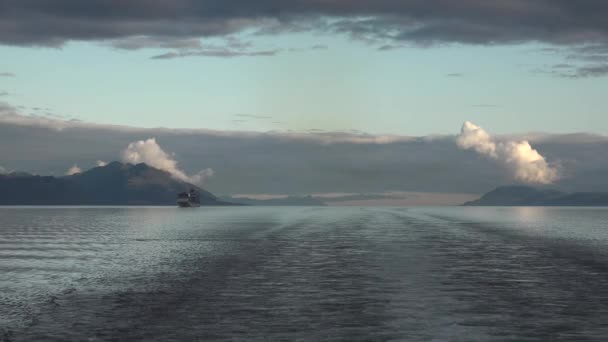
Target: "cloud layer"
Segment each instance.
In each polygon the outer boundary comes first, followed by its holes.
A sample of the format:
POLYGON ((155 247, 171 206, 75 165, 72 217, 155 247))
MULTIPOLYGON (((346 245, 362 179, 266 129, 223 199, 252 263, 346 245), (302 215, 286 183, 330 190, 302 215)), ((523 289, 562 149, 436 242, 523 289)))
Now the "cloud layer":
POLYGON ((178 163, 158 145, 155 138, 149 138, 151 139, 141 140, 130 143, 122 153, 122 161, 128 163, 136 164, 140 163, 144 163, 156 168, 167 172, 177 179, 186 182, 198 185, 202 185, 208 178, 213 176, 213 170, 207 169, 201 171, 192 176, 188 175, 178 167, 178 163))
POLYGON ((537 150, 533 149, 528 141, 517 141, 495 142, 493 138, 482 128, 468 121, 463 124, 460 135, 456 139, 457 145, 462 148, 468 150, 473 150, 480 154, 488 156, 502 163, 511 169, 516 180, 527 183, 538 184, 550 184, 554 182, 558 179, 558 172, 556 168, 550 166, 541 154, 537 150))
MULTIPOLYGON (((98 160, 113 161, 129 144, 155 137, 168 157, 176 162, 177 168, 190 177, 210 166, 216 171, 213 180, 205 184, 205 189, 218 194, 302 194, 336 192, 355 193, 383 193, 389 191, 452 193, 483 193, 502 185, 512 184, 515 174, 513 164, 493 162, 457 147, 456 136, 431 136, 419 137, 374 135, 361 133, 328 132, 322 133, 214 131, 201 129, 177 129, 126 127, 25 116, 13 112, 7 107, 7 118, 0 114, 0 164, 10 170, 25 171, 38 174, 64 175, 67 165, 77 164, 84 169, 95 166, 98 160)), ((560 161, 560 176, 552 186, 565 191, 608 191, 605 176, 608 172, 608 136, 588 134, 551 135, 538 133, 515 136, 496 135, 490 139, 496 146, 511 142, 527 141, 548 161, 560 161)))
POLYGON ((252 42, 243 40, 263 36, 306 32, 318 35, 341 35, 369 44, 382 51, 409 46, 426 46, 451 43, 481 45, 517 44, 531 42, 553 45, 555 49, 565 49, 564 57, 577 61, 567 70, 542 70, 556 75, 575 78, 604 76, 608 74, 608 2, 600 0, 470 0, 456 1, 434 0, 367 0, 345 1, 309 0, 266 0, 260 1, 242 0, 220 1, 178 0, 173 1, 141 0, 108 1, 104 0, 56 0, 51 3, 47 0, 8 0, 0 3, 0 45, 60 47, 70 41, 93 41, 119 49, 132 50, 150 48, 168 50, 151 57, 155 59, 168 59, 196 56, 213 57, 274 56, 285 51, 295 51, 300 49, 286 46, 253 46, 252 42))
POLYGON ((411 41, 425 44, 435 42, 454 42, 480 44, 515 43, 526 41, 541 41, 562 44, 577 43, 583 41, 606 41, 608 36, 608 24, 605 19, 608 13, 608 3, 600 0, 497 0, 493 1, 473 0, 458 1, 426 0, 395 1, 391 0, 332 1, 320 0, 275 0, 253 1, 246 0, 218 1, 181 0, 171 1, 141 0, 106 1, 102 0, 79 1, 75 0, 58 0, 51 3, 45 0, 7 0, 0 5, 0 42, 5 44, 58 46, 68 40, 98 40, 140 37, 144 41, 150 37, 157 37, 151 44, 166 41, 192 44, 191 37, 222 36, 251 29, 267 34, 290 31, 318 30, 347 33, 357 38, 390 41, 411 41))
MULTIPOLYGON (((288 139, 319 142, 325 144, 347 143, 362 144, 387 144, 405 141, 412 141, 417 139, 415 137, 395 135, 373 135, 362 132, 323 132, 325 131, 303 133, 299 132, 272 131, 270 132, 222 131, 205 129, 170 129, 160 128, 159 131, 165 134, 200 134, 211 135, 221 137, 241 137, 245 136, 254 137, 271 137, 279 139, 288 139)), ((25 115, 19 109, 4 102, 0 102, 0 124, 7 124, 25 127, 37 127, 51 129, 58 131, 74 129, 97 129, 101 128, 116 131, 136 133, 150 132, 150 130, 138 127, 114 125, 105 125, 86 122, 78 120, 72 120, 64 119, 54 116, 32 115, 25 115)), ((264 118, 262 115, 257 118, 264 118)))
POLYGON ((346 1, 306 0, 271 0, 257 1, 243 0, 219 1, 178 0, 174 1, 140 0, 109 1, 103 0, 57 0, 50 3, 46 0, 7 0, 0 5, 0 44, 59 47, 71 40, 102 42, 116 48, 131 50, 145 48, 168 49, 169 51, 152 57, 158 60, 192 56, 231 57, 242 56, 275 56, 286 47, 257 48, 234 37, 245 34, 250 36, 302 32, 343 35, 374 45, 381 51, 411 45, 426 46, 436 44, 454 43, 484 45, 513 44, 528 42, 539 42, 566 47, 582 57, 584 64, 574 65, 571 71, 557 73, 570 77, 590 77, 608 75, 606 49, 608 45, 608 3, 601 0, 496 0, 492 1, 474 0, 455 1, 435 0, 368 0, 346 1), (226 39, 225 44, 217 46, 202 44, 200 39, 219 38, 226 39))

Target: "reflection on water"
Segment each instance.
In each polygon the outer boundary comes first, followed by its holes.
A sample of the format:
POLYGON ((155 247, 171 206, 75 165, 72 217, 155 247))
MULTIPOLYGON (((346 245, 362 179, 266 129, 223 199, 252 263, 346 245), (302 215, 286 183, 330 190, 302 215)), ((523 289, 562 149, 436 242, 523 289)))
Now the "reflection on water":
POLYGON ((423 340, 602 340, 608 335, 608 254, 608 210, 587 208, 249 208, 204 208, 189 210, 162 208, 0 208, 0 328, 6 340, 18 341, 67 340, 134 340, 157 341, 180 340, 304 340, 308 341, 423 340))

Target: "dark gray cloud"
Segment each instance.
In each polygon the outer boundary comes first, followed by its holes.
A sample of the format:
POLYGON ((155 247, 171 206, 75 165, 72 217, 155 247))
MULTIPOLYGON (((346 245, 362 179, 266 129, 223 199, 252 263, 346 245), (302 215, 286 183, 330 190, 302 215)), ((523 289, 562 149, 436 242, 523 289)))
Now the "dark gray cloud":
MULTIPOLYGON (((155 59, 171 59, 183 57, 209 57, 274 56, 282 52, 304 50, 269 47, 253 47, 250 42, 239 41, 236 37, 244 35, 272 35, 297 32, 311 32, 319 34, 341 34, 372 45, 380 51, 392 50, 409 46, 425 46, 454 43, 484 45, 515 44, 529 42, 540 42, 568 49, 582 65, 568 73, 548 72, 557 76, 578 77, 605 76, 604 69, 608 62, 608 3, 602 0, 466 0, 458 1, 436 0, 367 0, 345 1, 310 0, 206 0, 176 0, 172 1, 144 0, 109 1, 105 0, 6 0, 0 3, 0 44, 10 45, 59 47, 69 41, 78 40, 101 42, 119 49, 132 50, 146 48, 168 49, 169 51, 151 57, 155 59), (200 43, 208 38, 220 38, 226 45, 210 46, 200 43)), ((327 49, 325 45, 319 44, 310 48, 314 50, 327 49)))
POLYGON ((0 77, 14 77, 17 76, 13 73, 9 72, 0 72, 0 77))
POLYGON ((450 73, 445 76, 450 77, 462 77, 465 75, 461 73, 450 73))
POLYGON ((210 0, 206 1, 190 0, 161 1, 155 0, 126 0, 118 1, 96 0, 83 1, 77 0, 5 0, 0 5, 0 42, 5 44, 58 46, 69 40, 103 40, 142 36, 172 38, 188 42, 189 38, 221 36, 253 29, 266 33, 308 30, 321 30, 347 33, 357 38, 379 41, 408 41, 422 44, 452 42, 475 44, 498 44, 537 41, 559 44, 576 44, 582 42, 605 42, 608 38, 608 3, 602 0, 470 0, 456 1, 434 0, 367 0, 345 1, 307 0, 236 0, 228 1, 210 0))
POLYGON ((0 97, 7 96, 8 96, 10 95, 11 94, 5 91, 0 91, 0 97))
MULTIPOLYGON (((84 169, 94 166, 97 160, 111 161, 118 159, 122 150, 133 141, 155 138, 164 150, 171 153, 188 174, 210 166, 216 173, 206 186, 213 192, 227 194, 301 194, 334 192, 349 193, 380 193, 391 191, 435 192, 448 193, 481 193, 496 187, 514 182, 510 173, 494 161, 457 147, 453 136, 415 137, 371 135, 359 132, 269 132, 265 133, 214 131, 199 129, 148 129, 133 127, 102 125, 44 117, 25 117, 8 105, 0 103, 0 162, 5 168, 43 174, 64 174, 66 166, 76 163, 84 169)), ((569 191, 608 191, 605 176, 608 172, 608 137, 587 134, 555 135, 539 134, 525 137, 548 161, 561 163, 564 176, 553 186, 569 191)))
POLYGON ((135 50, 147 48, 174 49, 201 49, 203 46, 200 39, 196 38, 163 37, 139 36, 135 36, 133 37, 128 37, 120 39, 116 39, 109 42, 111 46, 118 49, 131 50, 135 50))

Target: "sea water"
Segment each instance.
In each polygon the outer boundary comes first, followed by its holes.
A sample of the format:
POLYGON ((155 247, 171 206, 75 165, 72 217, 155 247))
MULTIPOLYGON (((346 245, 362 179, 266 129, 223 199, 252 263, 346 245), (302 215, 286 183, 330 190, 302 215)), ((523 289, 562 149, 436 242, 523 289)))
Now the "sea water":
POLYGON ((381 208, 364 207, 206 207, 191 209, 152 207, 82 208, 0 208, 0 337, 7 341, 380 341, 567 340, 608 340, 608 210, 599 208, 479 208, 457 207, 381 208))

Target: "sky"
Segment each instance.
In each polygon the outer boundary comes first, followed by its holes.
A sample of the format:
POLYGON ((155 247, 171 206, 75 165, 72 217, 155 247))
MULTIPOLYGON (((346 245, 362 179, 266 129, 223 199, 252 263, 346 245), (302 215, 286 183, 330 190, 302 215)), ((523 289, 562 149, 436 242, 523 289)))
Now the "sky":
POLYGON ((59 175, 95 166, 97 162, 122 158, 129 146, 149 146, 156 155, 167 156, 157 165, 172 165, 170 171, 183 179, 205 179, 205 186, 220 193, 274 195, 313 193, 418 193, 478 194, 505 183, 516 182, 575 190, 593 190, 604 186, 600 176, 608 167, 597 160, 608 159, 605 151, 608 126, 606 95, 608 78, 608 3, 601 0, 462 0, 358 0, 354 1, 298 0, 174 0, 88 0, 6 0, 0 7, 0 169, 59 175))
POLYGON ((453 3, 442 1, 261 1, 124 1, 120 2, 59 0, 52 3, 40 0, 8 1, 1 6, 0 71, 15 77, 0 77, 0 99, 36 115, 52 114, 90 122, 146 127, 205 128, 224 130, 294 130, 363 131, 376 134, 403 134, 407 135, 450 134, 466 120, 480 123, 498 133, 542 131, 559 133, 574 132, 608 133, 605 94, 608 84, 608 27, 600 14, 608 15, 608 6, 601 1, 468 1, 453 3))

